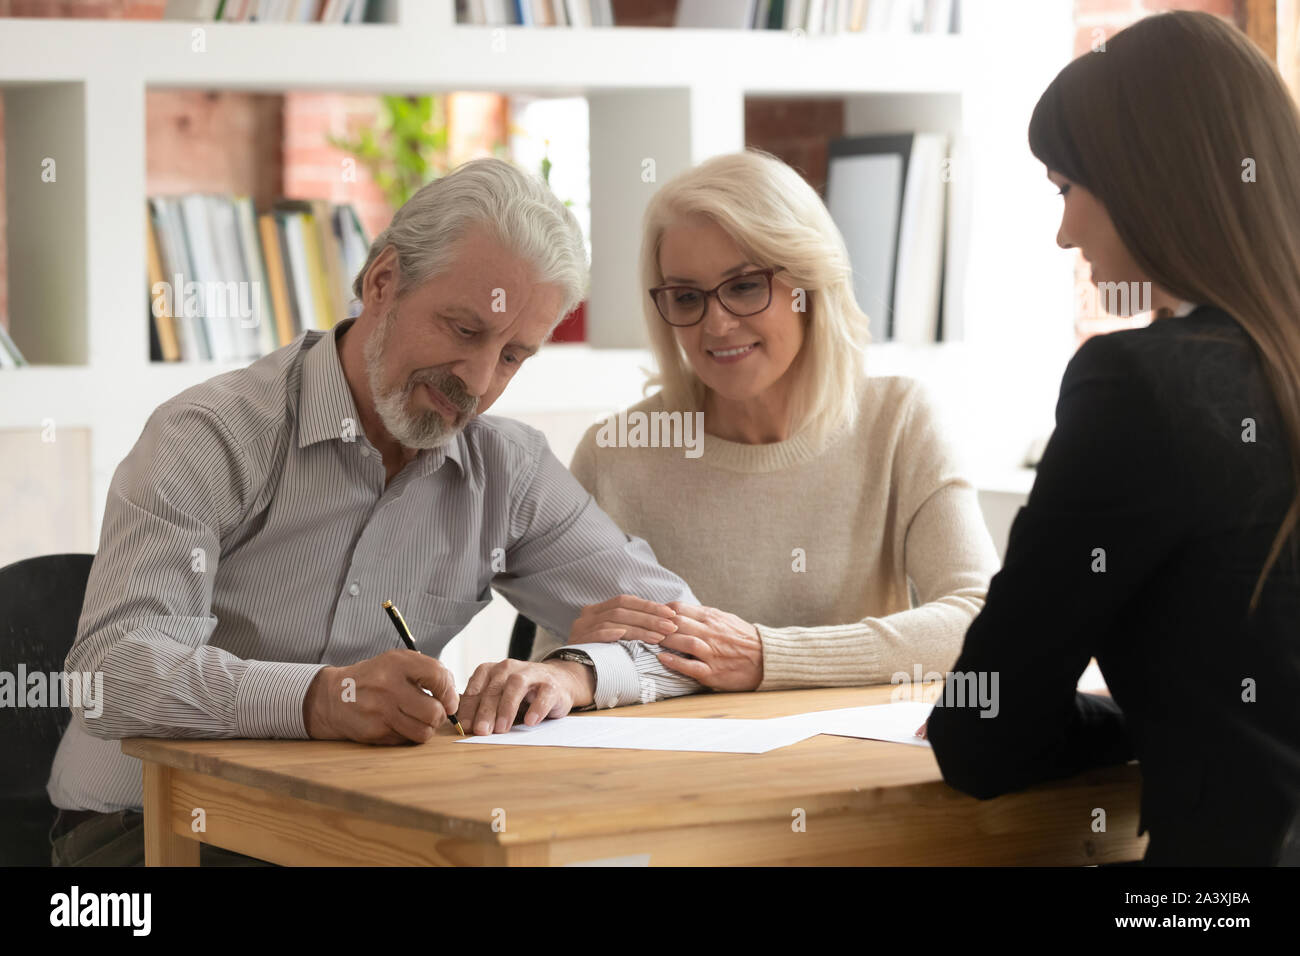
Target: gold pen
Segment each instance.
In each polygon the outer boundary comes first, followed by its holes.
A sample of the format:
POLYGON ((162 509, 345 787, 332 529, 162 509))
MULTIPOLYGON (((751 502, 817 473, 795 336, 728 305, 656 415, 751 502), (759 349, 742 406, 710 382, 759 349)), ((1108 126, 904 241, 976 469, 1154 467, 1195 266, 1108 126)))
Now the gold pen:
MULTIPOLYGON (((400 638, 407 648, 413 651, 418 651, 413 642, 410 632, 400 612, 390 599, 383 602, 383 607, 388 614, 398 632, 400 638)), ((455 714, 450 714, 449 719, 463 738, 466 734, 455 714)), ((420 688, 428 695, 433 696, 431 692, 424 687, 420 688)))

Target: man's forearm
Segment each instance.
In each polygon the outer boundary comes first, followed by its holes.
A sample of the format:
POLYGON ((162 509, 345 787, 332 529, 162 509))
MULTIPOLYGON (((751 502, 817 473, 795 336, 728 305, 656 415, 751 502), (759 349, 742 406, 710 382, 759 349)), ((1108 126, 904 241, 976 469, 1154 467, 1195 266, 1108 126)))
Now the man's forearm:
POLYGON ((321 665, 244 660, 204 642, 195 647, 170 638, 157 629, 142 629, 115 637, 90 635, 79 641, 70 652, 64 667, 70 671, 102 674, 102 691, 95 714, 85 701, 72 703, 73 714, 88 734, 103 739, 120 739, 127 736, 234 738, 291 738, 304 736, 302 698, 321 665))

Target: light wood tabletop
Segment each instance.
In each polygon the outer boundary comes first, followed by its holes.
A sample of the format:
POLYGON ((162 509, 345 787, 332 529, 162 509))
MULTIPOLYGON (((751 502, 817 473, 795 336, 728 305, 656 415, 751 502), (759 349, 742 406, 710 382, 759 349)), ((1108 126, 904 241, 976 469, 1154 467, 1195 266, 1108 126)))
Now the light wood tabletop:
MULTIPOLYGON (((1081 865, 1141 858, 1147 840, 1136 836, 1141 775, 1136 764, 1106 768, 981 802, 945 785, 931 748, 822 735, 759 755, 464 744, 449 725, 425 745, 382 747, 339 741, 126 739, 122 751, 143 761, 147 865, 198 865, 199 841, 285 865, 554 865, 588 863, 675 865, 924 865, 969 864, 1081 865), (1105 830, 1097 831, 1098 809, 1104 810, 1105 830)), ((600 712, 602 716, 713 717, 763 718, 888 702, 896 687, 884 686, 696 696, 600 712)))

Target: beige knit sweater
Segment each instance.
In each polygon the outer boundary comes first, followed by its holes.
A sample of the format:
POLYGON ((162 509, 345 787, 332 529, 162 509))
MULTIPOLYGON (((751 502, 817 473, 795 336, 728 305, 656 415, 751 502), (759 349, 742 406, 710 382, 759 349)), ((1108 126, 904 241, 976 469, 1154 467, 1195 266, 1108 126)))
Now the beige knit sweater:
MULTIPOLYGON (((573 474, 624 531, 647 540, 661 563, 685 579, 702 602, 756 623, 763 645, 763 679, 759 689, 890 683, 892 675, 947 671, 958 656, 965 631, 981 607, 998 559, 972 486, 957 471, 931 405, 918 382, 900 377, 865 377, 858 422, 818 452, 803 433, 773 444, 747 445, 704 434, 702 455, 691 457, 681 448, 599 446, 597 424, 584 435, 571 464, 573 474), (909 578, 916 589, 917 607, 909 602, 909 578)), ((540 630, 533 657, 538 658, 564 640, 540 630)), ((627 411, 664 411, 658 393, 627 411)))

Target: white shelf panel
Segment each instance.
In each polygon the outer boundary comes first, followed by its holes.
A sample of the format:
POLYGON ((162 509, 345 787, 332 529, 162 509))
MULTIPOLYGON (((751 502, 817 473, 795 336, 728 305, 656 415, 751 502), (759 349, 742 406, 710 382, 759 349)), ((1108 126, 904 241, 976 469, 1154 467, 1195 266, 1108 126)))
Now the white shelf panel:
POLYGON ((0 429, 39 428, 46 418, 52 418, 57 425, 87 426, 98 417, 98 409, 90 397, 94 393, 89 386, 98 373, 86 366, 45 366, 33 365, 0 371, 0 429))
POLYGON ((151 86, 261 90, 320 89, 378 92, 425 91, 436 88, 555 92, 662 89, 721 84, 761 95, 818 95, 913 92, 957 92, 968 82, 968 45, 960 35, 847 35, 796 37, 783 31, 734 31, 639 28, 563 29, 459 26, 428 31, 394 25, 264 25, 55 21, 4 18, 0 23, 0 83, 78 81, 94 75, 137 76, 151 86), (192 52, 192 30, 202 27, 206 50, 192 52))
MULTIPOLYGON (((138 432, 150 412, 159 404, 194 384, 252 363, 153 363, 128 370, 87 366, 32 366, 0 370, 0 429, 38 427, 48 417, 61 426, 94 426, 111 419, 133 420, 138 432)), ((641 399, 642 367, 653 367, 653 358, 647 349, 597 349, 581 344, 555 344, 544 347, 535 357, 529 359, 491 410, 489 414, 522 415, 556 411, 618 409, 641 399)))
POLYGON ((142 426, 147 415, 160 403, 192 385, 242 365, 219 365, 208 363, 151 363, 127 369, 110 367, 34 365, 0 371, 0 429, 38 427, 44 418, 53 418, 58 425, 93 426, 120 416, 137 415, 142 408, 145 416, 136 418, 136 426, 142 426))
MULTIPOLYGON (((59 427, 109 427, 127 441, 110 464, 126 452, 151 412, 164 401, 191 386, 244 364, 180 363, 154 363, 130 372, 81 366, 33 366, 0 371, 0 429, 40 428, 47 417, 59 427)), ((653 353, 646 349, 598 349, 579 344, 548 345, 526 363, 488 413, 518 418, 557 412, 591 411, 593 420, 636 403, 643 398, 644 369, 654 367, 653 353)), ((941 346, 902 348, 891 343, 869 346, 868 361, 874 375, 905 374, 928 382, 941 406, 961 401, 961 395, 945 396, 935 385, 932 367, 942 352, 954 356, 961 347, 941 346), (915 367, 899 367, 903 352, 920 363, 915 367)), ((1027 494, 1035 472, 1016 467, 1009 455, 973 455, 971 476, 981 490, 1027 494)))
POLYGON ((647 349, 618 348, 600 349, 581 344, 562 343, 547 346, 524 364, 488 414, 507 416, 578 410, 618 410, 644 398, 642 383, 646 380, 641 368, 654 368, 653 354, 647 349))

